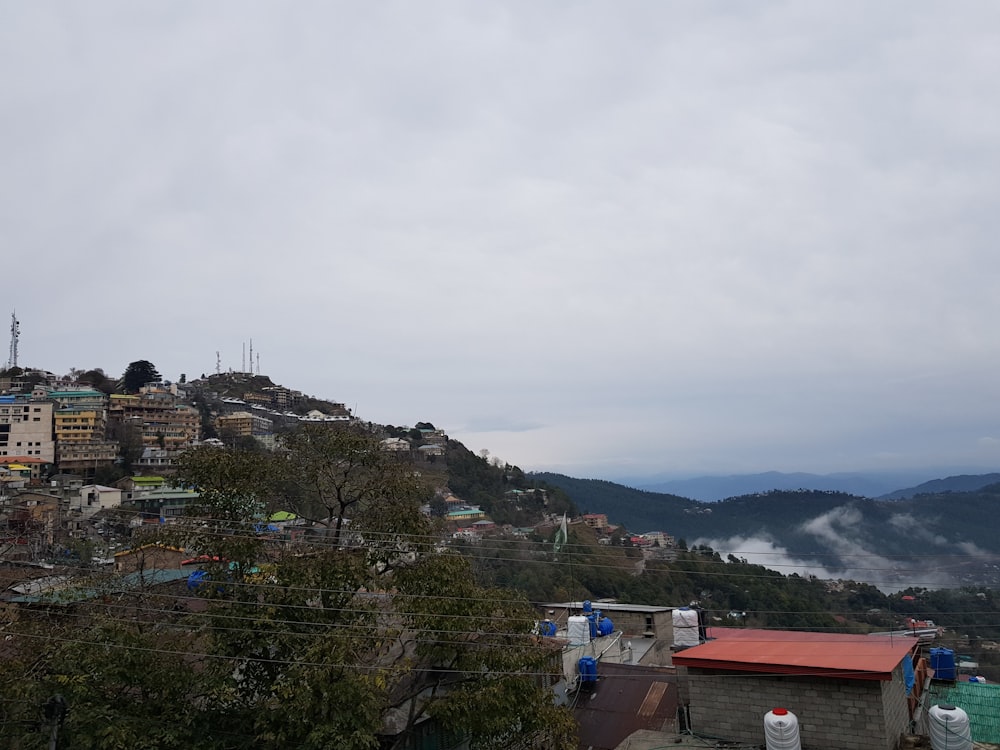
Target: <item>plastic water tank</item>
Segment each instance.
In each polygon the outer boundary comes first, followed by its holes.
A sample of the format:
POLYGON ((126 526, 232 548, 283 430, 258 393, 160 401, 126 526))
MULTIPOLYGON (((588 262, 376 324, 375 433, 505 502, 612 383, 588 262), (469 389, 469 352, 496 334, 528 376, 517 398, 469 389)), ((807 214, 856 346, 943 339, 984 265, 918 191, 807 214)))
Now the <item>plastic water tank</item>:
POLYGON ((567 622, 567 634, 570 645, 583 645, 590 642, 590 624, 588 618, 584 616, 570 616, 567 622))
POLYGON ((578 664, 578 669, 580 676, 581 685, 593 685, 597 680, 597 660, 591 656, 586 656, 579 659, 578 664))
POLYGON ((956 668, 955 655, 953 650, 945 648, 930 648, 930 666, 935 671, 934 678, 941 680, 956 680, 956 668))
POLYGON ((801 746, 797 717, 791 712, 784 708, 775 708, 764 715, 764 726, 766 745, 767 750, 800 750, 801 746))
POLYGON ((933 705, 928 712, 928 722, 931 745, 934 750, 971 750, 973 746, 969 717, 963 709, 946 704, 933 705))
POLYGON ((700 644, 698 615, 697 611, 684 607, 672 611, 672 620, 674 635, 674 646, 689 647, 700 644))

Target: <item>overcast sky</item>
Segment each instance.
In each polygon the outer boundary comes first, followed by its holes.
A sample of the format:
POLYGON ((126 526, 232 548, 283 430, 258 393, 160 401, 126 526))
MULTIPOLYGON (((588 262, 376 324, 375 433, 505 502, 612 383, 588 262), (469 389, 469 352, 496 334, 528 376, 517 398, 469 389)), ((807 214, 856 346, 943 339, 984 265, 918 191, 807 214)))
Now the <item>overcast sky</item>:
POLYGON ((996 246, 1000 221, 1000 4, 992 2, 320 2, 3 2, 0 6, 0 236, 4 265, 0 307, 21 319, 20 363, 59 372, 99 366, 116 375, 135 359, 150 359, 168 379, 205 373, 242 367, 242 347, 252 336, 261 371, 284 385, 345 403, 364 419, 400 425, 429 420, 469 446, 523 467, 594 477, 802 470, 823 472, 949 464, 1000 468, 1000 255, 996 246))

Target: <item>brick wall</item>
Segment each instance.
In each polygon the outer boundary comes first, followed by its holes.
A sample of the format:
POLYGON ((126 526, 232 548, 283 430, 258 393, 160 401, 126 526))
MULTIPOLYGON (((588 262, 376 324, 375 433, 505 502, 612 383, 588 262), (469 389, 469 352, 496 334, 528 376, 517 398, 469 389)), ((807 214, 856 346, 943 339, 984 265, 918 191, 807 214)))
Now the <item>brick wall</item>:
POLYGON ((692 668, 687 669, 691 722, 694 733, 759 745, 765 745, 763 716, 774 707, 785 707, 798 718, 802 750, 892 750, 909 724, 901 666, 894 672, 892 681, 857 680, 789 676, 765 677, 752 674, 692 668))

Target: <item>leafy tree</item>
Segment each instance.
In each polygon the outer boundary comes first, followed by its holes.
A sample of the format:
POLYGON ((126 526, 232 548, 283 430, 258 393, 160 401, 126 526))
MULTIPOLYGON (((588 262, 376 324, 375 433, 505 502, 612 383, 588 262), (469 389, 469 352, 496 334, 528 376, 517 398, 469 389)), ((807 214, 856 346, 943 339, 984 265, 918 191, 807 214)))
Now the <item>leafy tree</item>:
POLYGON ((188 543, 211 545, 213 552, 229 561, 211 571, 221 584, 207 587, 212 652, 236 661, 218 665, 211 680, 228 713, 215 719, 232 732, 249 725, 260 740, 276 746, 374 748, 380 735, 385 747, 403 747, 415 722, 427 713, 451 734, 473 735, 478 747, 572 747, 573 721, 567 709, 557 707, 542 678, 559 672, 559 662, 530 635, 535 613, 525 600, 511 592, 479 588, 467 561, 457 555, 432 552, 431 523, 418 509, 426 497, 413 476, 413 467, 386 458, 372 434, 311 424, 286 436, 287 454, 268 461, 241 451, 199 448, 184 454, 180 476, 197 484, 203 501, 188 543), (289 508, 296 504, 318 508, 317 523, 338 533, 293 547, 272 548, 266 539, 224 532, 251 525, 263 506, 289 508), (257 573, 252 561, 267 558, 266 568, 257 573))
POLYGON ((283 436, 282 445, 284 450, 275 464, 275 472, 282 494, 283 510, 288 510, 329 530, 339 540, 346 524, 383 523, 397 528, 406 520, 414 521, 412 507, 430 499, 430 490, 416 478, 414 468, 383 451, 376 437, 363 428, 316 424, 303 426, 283 436), (383 518, 387 508, 408 509, 404 514, 383 518))
POLYGON ((137 393, 141 387, 151 382, 158 382, 161 376, 151 362, 144 360, 139 360, 131 363, 127 366, 126 370, 121 379, 121 387, 125 393, 137 393))
POLYGON ((94 388, 106 394, 110 394, 114 392, 115 388, 115 384, 113 380, 107 376, 103 369, 99 368, 83 371, 77 378, 77 382, 90 385, 94 388))

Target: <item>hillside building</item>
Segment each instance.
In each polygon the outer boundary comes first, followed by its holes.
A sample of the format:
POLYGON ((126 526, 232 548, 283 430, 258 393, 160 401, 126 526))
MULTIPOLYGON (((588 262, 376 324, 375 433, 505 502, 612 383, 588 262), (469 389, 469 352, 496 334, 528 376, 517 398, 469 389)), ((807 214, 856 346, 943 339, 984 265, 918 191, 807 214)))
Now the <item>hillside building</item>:
POLYGON ((764 745, 763 716, 775 707, 785 708, 798 717, 802 747, 835 747, 841 750, 893 750, 911 723, 908 695, 921 688, 914 677, 913 655, 917 647, 916 639, 843 634, 723 628, 708 628, 708 642, 675 653, 672 658, 688 696, 691 728, 696 732, 750 745, 764 745))
POLYGON ((200 430, 200 416, 196 408, 178 402, 176 397, 169 391, 161 389, 144 389, 144 393, 123 395, 114 394, 110 397, 109 410, 109 421, 121 428, 131 427, 140 431, 143 446, 175 449, 186 447, 198 439, 200 430))
POLYGON ((53 428, 53 402, 45 399, 44 390, 40 390, 30 396, 13 394, 0 396, 0 459, 30 458, 35 460, 31 465, 36 468, 32 475, 32 480, 39 480, 42 469, 47 469, 55 460, 55 438, 53 428))

